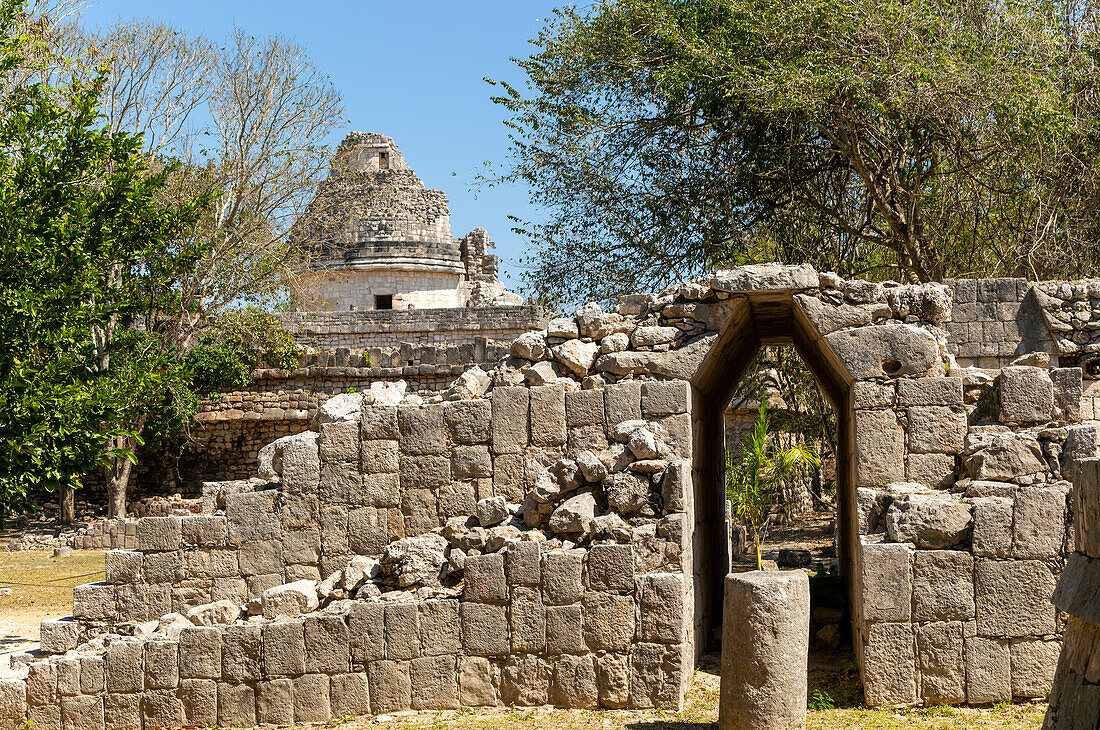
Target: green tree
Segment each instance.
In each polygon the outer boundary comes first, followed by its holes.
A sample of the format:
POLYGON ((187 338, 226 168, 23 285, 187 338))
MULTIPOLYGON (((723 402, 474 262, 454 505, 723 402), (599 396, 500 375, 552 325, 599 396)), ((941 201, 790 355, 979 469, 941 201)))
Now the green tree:
POLYGON ((95 467, 133 461, 133 444, 140 442, 142 414, 177 369, 176 359, 149 337, 136 344, 130 337, 114 338, 115 331, 155 330, 157 321, 147 313, 163 309, 173 297, 170 277, 193 266, 202 255, 202 246, 177 244, 198 218, 204 199, 169 205, 157 201, 170 171, 150 173, 139 136, 97 128, 99 95, 106 76, 84 77, 77 74, 57 87, 28 81, 27 38, 17 32, 25 18, 22 1, 4 0, 0 5, 0 344, 0 502, 9 509, 20 507, 27 490, 41 488, 62 492, 62 504, 71 507, 71 493, 95 467), (126 355, 112 362, 122 348, 126 355))
POLYGON ((560 10, 534 42, 538 52, 517 62, 526 76, 526 88, 503 83, 496 101, 510 112, 513 163, 503 179, 525 183, 546 219, 518 224, 533 244, 530 279, 534 287, 574 301, 663 286, 714 267, 766 260, 809 263, 847 275, 920 281, 967 275, 1078 276, 1097 269, 1097 36, 1093 11, 1067 0, 607 0, 584 11, 560 10))
POLYGON ((816 467, 821 463, 816 453, 808 447, 799 444, 786 448, 776 446, 775 435, 771 432, 766 404, 761 403, 754 426, 742 443, 739 458, 735 458, 732 452, 726 453, 727 485, 727 498, 732 502, 734 513, 749 529, 755 548, 756 569, 762 569, 761 544, 765 540, 770 518, 769 508, 776 503, 785 483, 807 467, 816 467))

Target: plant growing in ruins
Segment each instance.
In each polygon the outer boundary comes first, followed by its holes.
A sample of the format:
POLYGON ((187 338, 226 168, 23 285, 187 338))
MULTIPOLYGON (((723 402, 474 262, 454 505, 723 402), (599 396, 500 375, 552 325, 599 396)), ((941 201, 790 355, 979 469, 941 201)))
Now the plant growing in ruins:
POLYGON ((820 462, 816 452, 800 444, 784 448, 778 447, 771 431, 766 404, 761 403, 753 428, 743 440, 738 458, 731 451, 726 454, 727 479, 726 484, 727 498, 732 502, 734 513, 748 528, 754 544, 756 568, 762 569, 761 544, 764 540, 770 523, 769 508, 775 504, 785 482, 807 467, 816 467, 820 462))

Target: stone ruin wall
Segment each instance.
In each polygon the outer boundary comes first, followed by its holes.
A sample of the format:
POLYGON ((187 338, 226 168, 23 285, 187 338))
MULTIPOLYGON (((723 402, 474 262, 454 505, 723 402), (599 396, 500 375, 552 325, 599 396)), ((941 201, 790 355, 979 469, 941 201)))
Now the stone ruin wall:
POLYGON ((489 705, 679 708, 707 629, 704 575, 725 573, 722 551, 702 553, 715 476, 700 455, 707 410, 702 381, 725 368, 747 323, 775 306, 788 307, 815 362, 829 357, 843 376, 842 432, 851 434, 852 471, 842 471, 850 532, 841 544, 853 590, 853 634, 869 705, 982 702, 1047 694, 1066 617, 1049 604, 1055 581, 1066 565, 1068 480, 1076 460, 1096 455, 1096 427, 1078 425, 1081 369, 1048 367, 1040 355, 998 370, 954 365, 948 339, 953 293, 940 285, 882 287, 792 266, 741 268, 655 294, 625 297, 610 315, 591 305, 511 343, 510 356, 487 374, 467 371, 443 397, 393 396, 390 389, 330 399, 321 410, 320 429, 285 438, 264 449, 257 480, 207 486, 204 515, 138 520, 138 549, 108 553, 108 581, 76 589, 73 618, 43 623, 43 658, 27 657, 26 679, 0 681, 0 706, 8 718, 26 712, 37 724, 121 727, 309 722, 350 714, 489 705))

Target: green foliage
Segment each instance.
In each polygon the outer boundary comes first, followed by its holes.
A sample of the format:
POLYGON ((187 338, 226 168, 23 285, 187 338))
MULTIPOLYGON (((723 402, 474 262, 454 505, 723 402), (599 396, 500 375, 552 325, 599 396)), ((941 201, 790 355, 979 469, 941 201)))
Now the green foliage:
POLYGON ((837 706, 836 702, 826 691, 814 688, 810 693, 808 701, 808 709, 812 711, 819 711, 835 709, 837 706))
POLYGON ((172 276, 193 266, 202 255, 202 246, 178 243, 206 200, 166 206, 157 202, 169 170, 152 175, 143 154, 141 137, 100 128, 96 108, 104 77, 75 78, 57 88, 20 82, 27 42, 13 31, 24 5, 16 0, 0 2, 0 343, 0 497, 0 507, 17 510, 27 489, 79 487, 85 474, 111 461, 133 459, 131 444, 140 440, 142 412, 174 377, 177 361, 139 331, 116 339, 115 334, 157 319, 153 315, 179 300, 171 286, 172 276))
POLYGON ((816 453, 800 444, 787 448, 777 448, 771 428, 766 404, 761 403, 753 428, 743 441, 739 458, 735 458, 732 452, 726 453, 727 497, 732 503, 734 514, 748 527, 755 546, 757 570, 762 568, 760 545, 765 538, 769 522, 768 508, 776 503, 784 483, 807 467, 816 467, 820 462, 816 453))
POLYGON ((184 362, 190 374, 191 387, 200 395, 210 396, 224 389, 241 389, 252 384, 252 372, 259 366, 282 369, 292 369, 297 366, 301 351, 291 336, 274 315, 254 308, 225 312, 215 319, 200 336, 197 345, 188 352, 184 362))
POLYGON ((528 280, 535 291, 575 301, 664 286, 714 267, 768 260, 809 263, 847 275, 920 281, 967 275, 1071 278, 1096 270, 1100 252, 1096 201, 1100 194, 1100 147, 1095 14, 1074 2, 1041 0, 943 2, 936 0, 606 0, 582 10, 560 10, 534 41, 535 55, 517 61, 526 77, 526 89, 499 82, 496 102, 509 112, 513 167, 499 179, 529 184, 533 202, 547 211, 540 223, 516 222, 533 246, 528 280))

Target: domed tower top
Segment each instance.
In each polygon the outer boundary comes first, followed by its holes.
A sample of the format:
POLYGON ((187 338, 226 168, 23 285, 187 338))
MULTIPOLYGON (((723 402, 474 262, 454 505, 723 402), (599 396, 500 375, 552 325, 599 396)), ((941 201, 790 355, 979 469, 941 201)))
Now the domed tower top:
POLYGON ((335 153, 329 177, 319 185, 313 201, 291 231, 292 240, 310 253, 309 270, 297 278, 303 307, 313 309, 397 309, 478 305, 483 302, 519 303, 496 279, 496 256, 489 253, 492 243, 481 228, 458 240, 453 237, 446 195, 442 191, 427 189, 408 164, 391 137, 355 131, 347 136, 335 153))

